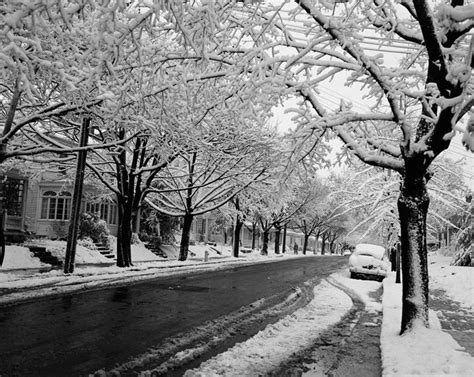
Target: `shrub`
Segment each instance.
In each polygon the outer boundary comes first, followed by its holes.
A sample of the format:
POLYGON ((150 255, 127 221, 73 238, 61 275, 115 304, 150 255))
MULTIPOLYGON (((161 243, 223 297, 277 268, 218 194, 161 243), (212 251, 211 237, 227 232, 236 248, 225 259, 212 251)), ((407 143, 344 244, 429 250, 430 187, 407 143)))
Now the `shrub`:
POLYGON ((93 242, 105 244, 108 248, 110 246, 109 237, 109 231, 105 221, 101 220, 97 214, 89 213, 81 213, 78 238, 83 239, 89 237, 93 242))
POLYGON ((78 239, 78 245, 82 246, 90 250, 96 250, 96 245, 95 245, 93 240, 89 237, 85 237, 81 239, 78 239))
POLYGON ((162 240, 160 236, 154 235, 152 236, 148 236, 148 238, 146 242, 146 245, 149 249, 154 250, 159 250, 161 245, 162 245, 162 240))
POLYGON ((69 223, 66 221, 55 221, 50 224, 50 227, 53 234, 52 239, 55 240, 63 240, 61 241, 67 240, 68 234, 68 229, 69 223))

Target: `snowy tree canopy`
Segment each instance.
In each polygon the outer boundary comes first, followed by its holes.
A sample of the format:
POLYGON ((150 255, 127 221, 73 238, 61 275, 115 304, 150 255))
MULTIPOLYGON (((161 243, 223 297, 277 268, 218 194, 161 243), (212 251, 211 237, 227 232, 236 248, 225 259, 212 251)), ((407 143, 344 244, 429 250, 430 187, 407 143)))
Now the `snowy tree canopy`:
POLYGON ((468 34, 474 23, 471 5, 462 6, 462 2, 452 3, 438 2, 432 12, 428 3, 420 2, 363 1, 344 4, 304 1, 282 2, 272 7, 259 7, 267 20, 273 19, 273 27, 281 33, 274 33, 275 43, 266 50, 272 58, 267 60, 272 71, 280 70, 286 84, 303 97, 304 101, 295 117, 302 135, 310 133, 320 135, 328 129, 336 133, 350 151, 369 164, 404 171, 403 159, 420 153, 425 157, 425 169, 437 155, 448 146, 453 133, 462 129, 462 121, 469 115, 472 105, 471 61, 472 49, 468 34), (331 80, 357 90, 337 93, 330 90, 331 80), (327 101, 332 98, 333 105, 327 101))

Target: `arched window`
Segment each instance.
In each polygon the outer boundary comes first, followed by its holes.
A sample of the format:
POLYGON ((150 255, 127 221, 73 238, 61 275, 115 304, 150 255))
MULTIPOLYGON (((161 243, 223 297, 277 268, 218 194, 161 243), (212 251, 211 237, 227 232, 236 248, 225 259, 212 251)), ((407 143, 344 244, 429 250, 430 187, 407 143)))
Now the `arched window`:
POLYGON ((42 196, 41 219, 56 220, 68 220, 70 216, 71 206, 71 193, 65 192, 45 191, 42 196))

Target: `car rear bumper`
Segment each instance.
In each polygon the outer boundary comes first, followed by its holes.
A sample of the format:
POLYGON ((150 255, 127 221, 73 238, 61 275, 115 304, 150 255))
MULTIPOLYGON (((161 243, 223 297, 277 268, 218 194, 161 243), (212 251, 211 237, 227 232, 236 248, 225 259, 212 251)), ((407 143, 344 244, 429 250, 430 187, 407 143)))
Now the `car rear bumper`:
POLYGON ((370 269, 359 267, 350 267, 349 270, 351 273, 365 275, 372 275, 382 277, 386 277, 388 272, 386 270, 380 269, 370 269))

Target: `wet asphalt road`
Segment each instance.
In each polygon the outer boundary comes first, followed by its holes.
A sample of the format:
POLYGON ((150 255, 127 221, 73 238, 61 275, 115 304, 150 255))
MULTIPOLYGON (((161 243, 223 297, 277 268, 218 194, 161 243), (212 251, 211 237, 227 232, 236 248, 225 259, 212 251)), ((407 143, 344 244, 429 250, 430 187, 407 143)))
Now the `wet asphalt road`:
POLYGON ((338 256, 330 257, 316 257, 295 259, 190 275, 175 278, 159 279, 126 286, 49 298, 8 307, 0 308, 0 376, 69 376, 86 375, 102 368, 108 369, 146 351, 167 338, 250 304, 264 297, 277 296, 283 300, 294 288, 311 279, 318 280, 347 265, 347 258, 338 256))

